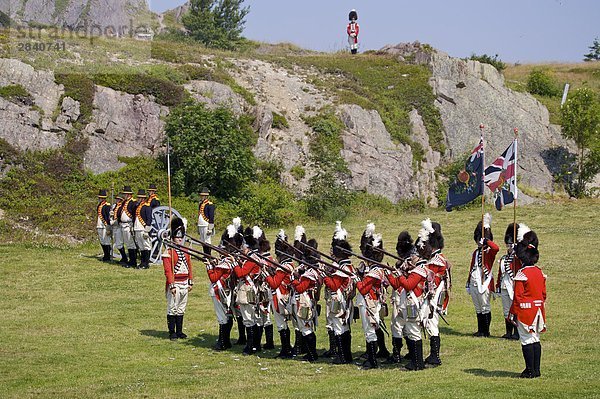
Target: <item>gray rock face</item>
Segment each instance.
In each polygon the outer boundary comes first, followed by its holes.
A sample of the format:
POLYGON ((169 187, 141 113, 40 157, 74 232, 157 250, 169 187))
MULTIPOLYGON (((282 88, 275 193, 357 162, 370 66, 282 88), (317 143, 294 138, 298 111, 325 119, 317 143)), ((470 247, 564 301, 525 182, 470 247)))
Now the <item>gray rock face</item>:
POLYGON ((191 96, 200 102, 205 103, 208 109, 215 109, 219 107, 223 107, 230 108, 236 116, 240 116, 248 107, 244 99, 233 91, 229 86, 220 83, 209 81, 202 81, 194 80, 183 86, 193 95, 191 96))
POLYGON ((503 152, 513 139, 513 128, 519 128, 519 178, 521 183, 543 192, 549 192, 552 188, 552 177, 542 158, 541 153, 554 146, 572 146, 560 134, 560 127, 550 124, 548 110, 529 94, 515 92, 505 87, 503 77, 492 65, 452 58, 442 52, 424 48, 418 43, 383 47, 381 51, 390 53, 402 58, 429 65, 434 73, 430 83, 438 97, 436 103, 442 118, 449 158, 459 156, 470 150, 477 144, 480 135, 479 124, 485 124, 484 137, 486 141, 486 163, 490 163, 503 152))
POLYGON ((91 123, 84 129, 89 137, 90 147, 85 158, 85 166, 97 173, 118 169, 123 166, 118 160, 118 156, 130 156, 143 155, 156 156, 162 150, 164 135, 164 122, 161 118, 168 115, 168 108, 159 105, 142 95, 133 95, 120 92, 105 87, 97 86, 94 102, 94 110, 91 123))
POLYGON ((356 105, 344 105, 339 107, 340 117, 347 129, 342 135, 343 145, 342 156, 347 162, 351 175, 348 187, 353 190, 368 191, 369 193, 381 195, 395 202, 404 199, 413 198, 418 195, 418 188, 413 178, 414 172, 412 166, 412 152, 409 146, 401 144, 397 145, 393 143, 390 135, 387 131, 377 111, 367 111, 356 105))
MULTIPOLYGON (((34 22, 48 25, 52 25, 74 29, 87 26, 89 30, 93 26, 100 27, 104 34, 115 34, 120 31, 128 34, 131 30, 131 25, 136 28, 142 14, 150 15, 146 0, 14 0, 0 0, 0 10, 8 15, 14 20, 20 23, 27 23, 34 22)), ((95 33, 98 34, 98 28, 95 33)))

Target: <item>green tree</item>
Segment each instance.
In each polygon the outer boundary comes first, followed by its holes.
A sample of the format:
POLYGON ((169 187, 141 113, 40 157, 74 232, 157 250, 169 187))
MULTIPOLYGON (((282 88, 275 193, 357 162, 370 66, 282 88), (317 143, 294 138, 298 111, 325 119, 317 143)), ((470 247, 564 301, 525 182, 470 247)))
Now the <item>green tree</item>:
POLYGON ((578 147, 577 162, 577 180, 569 194, 578 197, 585 195, 585 186, 600 170, 600 100, 596 94, 589 88, 582 88, 577 90, 573 96, 567 100, 562 109, 562 130, 563 134, 566 138, 574 140, 578 147))
POLYGON ((227 49, 233 49, 241 42, 242 38, 241 34, 243 30, 245 22, 245 18, 249 11, 249 7, 242 7, 243 0, 191 0, 189 12, 183 16, 182 21, 190 36, 208 47, 227 49))
POLYGON ((596 61, 600 60, 600 40, 596 37, 593 43, 589 48, 590 52, 589 53, 584 55, 584 61, 596 61))
POLYGON ((242 194, 247 184, 254 176, 255 160, 252 151, 252 135, 226 107, 212 110, 206 109, 203 104, 188 102, 174 109, 167 119, 166 132, 171 141, 171 161, 173 172, 173 189, 176 194, 193 194, 203 186, 208 186, 217 197, 229 199, 242 194))

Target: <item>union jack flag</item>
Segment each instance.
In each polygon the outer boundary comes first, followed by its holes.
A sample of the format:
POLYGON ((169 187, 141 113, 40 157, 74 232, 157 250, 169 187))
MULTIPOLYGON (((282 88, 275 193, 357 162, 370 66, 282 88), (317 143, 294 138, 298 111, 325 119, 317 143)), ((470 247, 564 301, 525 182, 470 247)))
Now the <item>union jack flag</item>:
POLYGON ((489 166, 485 169, 485 183, 488 187, 495 195, 495 203, 498 210, 502 209, 504 205, 512 203, 518 197, 517 180, 517 140, 514 140, 504 152, 489 166))

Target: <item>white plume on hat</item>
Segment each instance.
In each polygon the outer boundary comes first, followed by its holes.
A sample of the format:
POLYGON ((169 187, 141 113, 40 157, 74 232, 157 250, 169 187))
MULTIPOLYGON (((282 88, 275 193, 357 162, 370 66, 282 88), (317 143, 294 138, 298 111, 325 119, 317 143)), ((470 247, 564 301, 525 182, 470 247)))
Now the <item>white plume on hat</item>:
POLYGON ((280 229, 279 233, 277 234, 277 238, 283 241, 284 241, 288 238, 287 237, 285 233, 284 229, 280 229))
POLYGON ((341 225, 342 222, 340 221, 336 221, 336 227, 334 233, 334 239, 339 240, 346 240, 348 234, 346 230, 347 229, 342 228, 341 225))
POLYGON ((257 240, 261 237, 263 233, 262 229, 258 226, 254 226, 253 229, 253 238, 257 239, 257 240))
POLYGON ((182 221, 185 229, 187 232, 188 220, 186 218, 182 218, 182 221))
POLYGON ((487 213, 483 216, 483 225, 484 229, 489 229, 491 226, 492 217, 491 214, 487 213))
POLYGON ((241 225, 241 218, 239 217, 235 217, 232 222, 234 227, 235 227, 237 231, 241 225))
POLYGON ((300 241, 302 240, 302 236, 305 234, 305 230, 303 226, 301 225, 297 225, 295 229, 294 238, 296 241, 300 241))
POLYGON ((423 243, 429 240, 429 235, 434 232, 434 229, 430 218, 427 218, 421 222, 422 227, 419 231, 418 236, 420 239, 421 243, 423 243))
POLYGON ((379 234, 373 234, 373 239, 372 246, 374 247, 378 247, 381 243, 382 239, 382 235, 378 233, 379 234))
POLYGON ((369 238, 369 237, 373 236, 373 234, 375 231, 375 224, 373 223, 368 223, 365 230, 365 237, 369 238))
POLYGON ((238 231, 234 224, 230 224, 229 226, 228 224, 226 231, 227 231, 227 236, 230 238, 234 238, 238 231))
POLYGON ((523 239, 525 234, 526 234, 532 230, 526 225, 524 224, 519 224, 517 234, 517 242, 521 242, 523 239))

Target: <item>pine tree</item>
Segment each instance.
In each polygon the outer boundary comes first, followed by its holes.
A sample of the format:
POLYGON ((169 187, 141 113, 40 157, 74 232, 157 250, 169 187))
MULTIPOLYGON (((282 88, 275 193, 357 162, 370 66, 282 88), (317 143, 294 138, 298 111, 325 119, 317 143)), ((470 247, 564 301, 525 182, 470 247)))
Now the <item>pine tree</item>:
POLYGON ((233 49, 238 45, 242 38, 241 34, 245 23, 245 18, 249 11, 249 7, 242 7, 243 0, 191 0, 188 14, 184 15, 182 21, 190 36, 208 47, 227 49, 233 49))
POLYGON ((600 60, 600 40, 596 37, 592 45, 592 46, 589 47, 590 51, 590 53, 584 55, 584 61, 596 61, 600 60))

